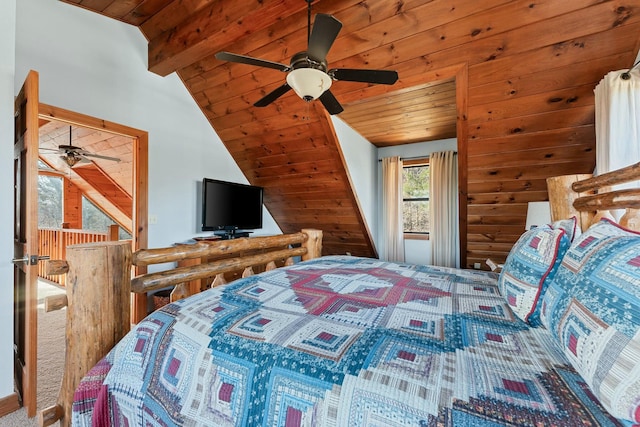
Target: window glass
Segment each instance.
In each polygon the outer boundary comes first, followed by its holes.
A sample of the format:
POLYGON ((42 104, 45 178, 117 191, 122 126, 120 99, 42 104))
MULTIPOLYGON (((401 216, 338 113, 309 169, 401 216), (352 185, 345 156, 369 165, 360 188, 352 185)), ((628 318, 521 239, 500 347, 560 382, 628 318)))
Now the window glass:
POLYGON ((62 178, 48 175, 38 175, 38 228, 60 228, 62 224, 62 178))
MULTIPOLYGON (((108 216, 88 199, 82 196, 82 213, 83 229, 100 232, 108 232, 109 226, 117 223, 108 216)), ((132 236, 121 227, 119 229, 119 239, 124 240, 133 238, 132 236)))
POLYGON ((405 233, 420 233, 424 234, 429 233, 429 195, 430 197, 429 184, 430 180, 429 173, 429 166, 424 162, 420 164, 411 164, 403 167, 403 221, 405 233))

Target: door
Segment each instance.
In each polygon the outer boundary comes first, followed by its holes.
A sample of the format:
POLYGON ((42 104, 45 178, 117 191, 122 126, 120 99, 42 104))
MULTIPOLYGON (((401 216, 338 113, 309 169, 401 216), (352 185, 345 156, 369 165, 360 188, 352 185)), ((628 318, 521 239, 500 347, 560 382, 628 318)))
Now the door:
POLYGON ((37 369, 37 300, 38 248, 37 184, 39 83, 37 71, 30 71, 15 101, 14 178, 14 362, 16 388, 29 417, 36 416, 37 369))

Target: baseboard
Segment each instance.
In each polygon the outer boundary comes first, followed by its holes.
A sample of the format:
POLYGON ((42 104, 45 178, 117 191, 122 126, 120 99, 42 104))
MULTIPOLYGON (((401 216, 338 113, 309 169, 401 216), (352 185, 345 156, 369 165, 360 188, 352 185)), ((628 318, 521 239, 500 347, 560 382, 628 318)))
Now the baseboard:
POLYGON ((4 416, 17 410, 20 409, 21 406, 18 394, 14 393, 0 399, 0 417, 4 416))

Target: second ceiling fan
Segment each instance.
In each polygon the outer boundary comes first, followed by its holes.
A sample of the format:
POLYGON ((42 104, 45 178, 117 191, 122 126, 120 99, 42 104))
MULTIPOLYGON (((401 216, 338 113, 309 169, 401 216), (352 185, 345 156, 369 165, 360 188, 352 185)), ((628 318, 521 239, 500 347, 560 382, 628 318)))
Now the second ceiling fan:
POLYGON ((56 152, 60 154, 60 158, 70 167, 74 167, 77 163, 91 163, 91 158, 97 158, 111 161, 120 162, 122 159, 92 153, 72 144, 72 126, 69 126, 69 145, 60 145, 56 148, 40 148, 40 150, 56 152))
POLYGON ((243 55, 226 52, 219 52, 214 56, 220 60, 239 63, 275 69, 287 73, 286 82, 256 102, 254 106, 263 107, 268 105, 292 89, 304 100, 308 102, 319 99, 330 114, 339 114, 344 109, 329 89, 333 81, 346 81, 392 85, 399 79, 396 71, 382 70, 336 68, 328 70, 326 56, 342 27, 342 23, 332 16, 327 14, 317 14, 312 29, 311 24, 311 0, 304 0, 308 3, 307 50, 294 54, 289 65, 243 55))

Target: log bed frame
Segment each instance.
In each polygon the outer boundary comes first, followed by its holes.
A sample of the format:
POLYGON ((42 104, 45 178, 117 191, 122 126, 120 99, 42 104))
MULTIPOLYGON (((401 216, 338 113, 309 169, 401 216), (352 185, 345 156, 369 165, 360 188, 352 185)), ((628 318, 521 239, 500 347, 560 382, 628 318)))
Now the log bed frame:
MULTIPOLYGON (((71 421, 71 408, 74 391, 82 378, 130 329, 130 310, 131 292, 143 293, 175 286, 171 294, 171 302, 180 299, 199 291, 200 280, 213 278, 212 287, 227 283, 223 274, 235 271, 246 277, 253 274, 253 267, 262 266, 266 270, 276 269, 276 260, 289 266, 298 255, 304 260, 320 257, 322 250, 322 230, 304 229, 299 233, 279 236, 246 238, 228 241, 201 242, 191 245, 180 245, 157 249, 143 249, 132 253, 130 242, 103 242, 69 246, 67 250, 67 261, 48 261, 47 274, 67 274, 66 296, 46 298, 45 305, 46 312, 67 306, 66 347, 66 360, 61 387, 56 405, 44 409, 39 415, 39 426, 48 426, 59 420, 61 426, 69 426, 71 421), (205 258, 207 262, 131 277, 132 266, 145 271, 149 265, 183 261, 205 258)), ((547 179, 552 221, 577 216, 582 231, 603 217, 610 217, 609 210, 626 208, 626 213, 618 222, 629 229, 640 230, 640 189, 609 191, 610 186, 640 179, 640 163, 595 177, 589 175, 569 175, 547 179)))
POLYGON ((40 412, 38 422, 40 426, 49 426, 59 420, 61 426, 69 426, 74 392, 83 376, 118 342, 129 332, 131 324, 130 317, 131 293, 145 293, 174 286, 170 300, 175 301, 200 291, 201 280, 211 281, 210 287, 226 284, 225 274, 236 272, 242 277, 252 276, 255 268, 268 271, 274 269, 279 265, 292 265, 296 256, 306 261, 321 256, 322 248, 322 230, 304 229, 298 233, 285 235, 218 241, 201 241, 194 244, 181 244, 166 248, 138 250, 133 254, 130 241, 86 243, 67 247, 66 260, 48 261, 47 274, 67 274, 66 295, 45 298, 45 312, 67 307, 65 365, 61 387, 56 404, 40 412), (150 265, 179 262, 187 265, 189 260, 199 260, 195 265, 182 266, 158 272, 141 274, 132 278, 132 267, 145 269, 150 265))

